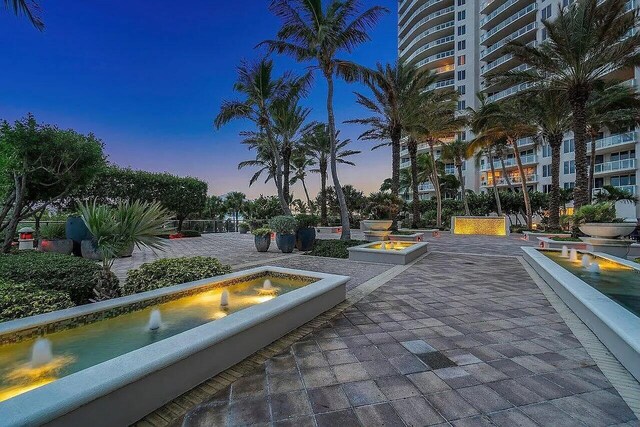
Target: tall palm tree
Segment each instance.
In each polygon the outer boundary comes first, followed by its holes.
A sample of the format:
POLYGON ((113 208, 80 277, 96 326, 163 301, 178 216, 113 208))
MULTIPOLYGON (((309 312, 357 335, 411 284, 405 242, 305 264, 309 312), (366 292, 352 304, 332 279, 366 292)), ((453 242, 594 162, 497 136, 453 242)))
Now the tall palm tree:
POLYGON ((414 65, 406 64, 398 60, 395 64, 377 64, 375 69, 359 67, 355 76, 366 84, 372 93, 373 97, 368 97, 356 91, 357 102, 374 115, 366 118, 350 120, 346 122, 364 125, 369 128, 358 137, 362 140, 384 141, 371 148, 372 150, 385 146, 392 146, 392 174, 390 192, 398 197, 400 185, 400 153, 402 137, 408 122, 412 120, 411 115, 416 113, 415 102, 433 79, 429 70, 425 69, 418 70, 414 65))
POLYGON ((280 102, 287 102, 292 99, 299 96, 300 86, 299 79, 293 78, 289 73, 277 78, 273 77, 273 61, 266 58, 262 58, 255 63, 242 62, 238 69, 238 78, 234 86, 234 90, 243 96, 243 100, 224 101, 218 114, 214 121, 214 125, 219 129, 223 125, 235 119, 246 119, 252 121, 256 126, 259 133, 264 133, 265 139, 274 159, 276 168, 274 177, 281 206, 284 214, 290 215, 291 211, 283 192, 282 160, 280 154, 280 149, 274 127, 272 116, 274 105, 280 102))
POLYGON ((227 208, 233 215, 235 221, 236 229, 237 230, 239 215, 240 211, 241 212, 246 201, 246 195, 241 192, 234 191, 226 194, 225 199, 225 204, 227 208))
POLYGON ((252 186, 263 174, 266 174, 266 178, 264 182, 268 183, 272 178, 275 182, 276 166, 271 151, 263 145, 258 145, 256 148, 257 152, 256 153, 255 159, 242 161, 238 165, 238 170, 248 167, 257 167, 258 169, 252 176, 249 182, 249 186, 252 186))
POLYGON ((447 143, 443 146, 441 159, 453 162, 456 168, 461 190, 461 196, 465 211, 465 215, 470 216, 470 212, 466 196, 465 183, 462 170, 463 163, 467 158, 467 154, 469 146, 468 142, 458 139, 457 138, 454 142, 447 143))
POLYGON ((368 32, 387 10, 377 5, 361 12, 359 0, 332 0, 323 8, 322 0, 273 0, 270 7, 275 15, 281 18, 283 24, 277 34, 276 39, 263 42, 272 51, 289 54, 301 62, 315 61, 314 68, 320 70, 327 83, 327 108, 330 149, 329 159, 334 187, 339 205, 342 227, 342 239, 350 239, 349 213, 337 172, 337 147, 334 108, 334 80, 336 76, 349 74, 353 66, 336 57, 340 52, 351 53, 356 46, 370 39, 368 32))
POLYGON ((6 9, 12 9, 16 16, 20 15, 24 15, 38 31, 44 31, 44 24, 39 15, 39 4, 32 0, 4 0, 4 4, 6 9))
POLYGON ((293 174, 290 180, 290 184, 293 185, 299 181, 302 185, 309 209, 313 213, 314 209, 306 184, 307 171, 314 165, 314 161, 307 154, 304 148, 300 144, 293 152, 291 159, 291 166, 293 174))
POLYGON ((542 86, 534 90, 519 95, 523 104, 528 107, 522 111, 528 121, 537 128, 536 139, 549 144, 551 151, 551 175, 552 181, 549 202, 549 228, 554 229, 560 229, 560 206, 561 202, 560 185, 560 157, 564 134, 571 128, 571 107, 563 92, 542 86))
POLYGON ((611 71, 621 67, 631 67, 640 65, 640 56, 637 52, 640 47, 640 32, 633 31, 640 23, 639 9, 626 10, 626 0, 578 0, 567 7, 559 8, 559 15, 552 21, 542 21, 549 38, 537 46, 529 46, 519 41, 510 41, 505 49, 522 63, 530 67, 528 70, 508 72, 497 79, 515 82, 545 82, 551 88, 562 91, 570 102, 572 109, 572 127, 575 143, 576 180, 574 191, 574 204, 576 208, 589 203, 586 148, 587 136, 587 105, 595 86, 611 71))
MULTIPOLYGON (((320 202, 321 220, 322 225, 328 225, 327 210, 327 175, 331 150, 331 143, 327 124, 314 122, 306 126, 302 133, 301 146, 306 152, 309 157, 313 160, 317 168, 310 170, 320 174, 321 182, 320 202)), ((361 152, 359 151, 346 149, 347 145, 352 141, 348 139, 340 141, 337 134, 334 138, 337 142, 336 162, 340 164, 345 164, 353 166, 356 164, 346 159, 346 158, 361 152)))

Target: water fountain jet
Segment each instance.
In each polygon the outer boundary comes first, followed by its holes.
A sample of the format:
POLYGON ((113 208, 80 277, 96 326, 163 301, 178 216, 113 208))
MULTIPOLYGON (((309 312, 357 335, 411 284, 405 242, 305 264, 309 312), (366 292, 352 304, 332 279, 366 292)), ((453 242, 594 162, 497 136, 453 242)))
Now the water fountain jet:
POLYGON ((590 255, 584 254, 581 261, 582 265, 582 267, 587 268, 588 268, 591 263, 591 257, 589 256, 590 255))
POLYGON ((577 262, 578 260, 578 253, 576 249, 574 248, 573 247, 570 251, 569 260, 572 262, 577 262))
POLYGON ((152 331, 155 331, 159 329, 162 323, 161 317, 161 313, 159 309, 153 309, 150 314, 148 325, 148 329, 152 331))
POLYGON ((38 368, 48 364, 53 360, 52 348, 51 341, 47 339, 43 338, 38 338, 35 342, 32 348, 30 364, 32 368, 38 368))
POLYGON ((565 245, 563 245, 562 248, 561 256, 564 258, 568 258, 569 256, 569 250, 567 246, 565 245))
POLYGON ((229 306, 229 291, 225 289, 222 293, 221 295, 220 302, 220 306, 224 308, 229 306))
POLYGON ((600 265, 598 264, 599 263, 595 261, 589 265, 588 270, 589 272, 594 273, 600 273, 600 265))

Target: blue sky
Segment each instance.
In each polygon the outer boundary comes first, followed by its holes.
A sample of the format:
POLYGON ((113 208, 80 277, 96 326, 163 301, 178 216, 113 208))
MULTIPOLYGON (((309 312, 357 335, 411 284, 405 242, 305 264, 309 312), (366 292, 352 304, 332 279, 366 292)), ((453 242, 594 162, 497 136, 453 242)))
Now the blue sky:
MULTIPOLYGON (((0 39, 5 41, 0 59, 0 118, 12 121, 32 111, 38 120, 83 132, 93 132, 104 141, 110 161, 122 166, 198 177, 209 182, 210 194, 222 194, 236 189, 251 196, 274 193, 273 184, 248 186, 251 170, 237 171, 237 163, 254 156, 239 143, 238 132, 250 128, 250 123, 237 121, 216 132, 211 124, 222 100, 235 97, 232 90, 237 65, 243 59, 251 60, 260 55, 254 46, 276 33, 280 21, 268 11, 268 1, 254 0, 177 2, 166 0, 147 1, 95 0, 90 2, 40 0, 46 30, 41 34, 27 22, 0 8, 0 39)), ((389 150, 370 151, 371 143, 354 141, 352 148, 364 151, 355 159, 359 166, 340 168, 342 184, 352 184, 366 192, 375 191, 390 172, 389 150)), ((358 48, 349 59, 371 66, 378 62, 394 61, 396 53, 397 2, 364 0, 365 5, 383 4, 391 9, 372 32, 372 41, 358 48)), ((367 91, 362 87, 339 82, 336 88, 335 106, 338 123, 367 114, 355 102, 354 90, 367 91)), ((318 74, 311 95, 302 103, 314 109, 310 119, 325 121, 326 86, 318 74)), ((283 56, 275 56, 277 68, 303 71, 305 67, 283 56)), ((355 139, 362 129, 351 125, 339 124, 343 136, 355 139)), ((319 186, 319 177, 311 176, 310 187, 315 194, 319 186)), ((302 190, 294 187, 294 196, 302 198, 302 190)))

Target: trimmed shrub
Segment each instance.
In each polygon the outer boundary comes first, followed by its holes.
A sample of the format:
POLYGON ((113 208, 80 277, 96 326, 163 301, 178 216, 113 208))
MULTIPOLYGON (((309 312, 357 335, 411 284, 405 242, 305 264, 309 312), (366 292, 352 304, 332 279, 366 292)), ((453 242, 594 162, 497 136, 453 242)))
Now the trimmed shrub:
POLYGON ((124 288, 124 294, 133 294, 161 288, 168 286, 199 280, 224 274, 230 273, 231 269, 229 265, 222 264, 215 258, 199 256, 195 257, 171 258, 157 260, 152 262, 143 264, 137 269, 128 271, 127 279, 124 288))
POLYGON ((35 285, 27 283, 16 284, 0 279, 0 322, 46 313, 75 306, 66 292, 53 290, 45 290, 35 285))
POLYGON ((297 221, 293 216, 289 216, 281 215, 282 216, 277 216, 269 220, 269 227, 277 233, 282 234, 295 234, 297 227, 297 221))
POLYGON ((261 227, 263 228, 259 228, 252 231, 252 234, 256 236, 265 236, 269 235, 273 232, 270 228, 266 227, 261 227))
POLYGON ((15 283, 29 283, 43 290, 54 290, 66 292, 74 303, 78 305, 88 303, 93 296, 93 289, 95 285, 96 275, 101 269, 97 263, 89 260, 68 255, 53 253, 44 253, 33 251, 22 251, 17 253, 0 255, 0 277, 15 283))
POLYGON ((183 230, 179 233, 184 237, 188 238, 195 237, 201 237, 201 233, 199 231, 193 230, 183 230))
POLYGON ((319 219, 316 215, 303 214, 299 214, 295 216, 297 224, 297 229, 311 228, 315 227, 319 223, 319 219))
POLYGON ((39 237, 43 239, 53 240, 58 239, 65 239, 66 237, 65 223, 46 223, 40 228, 40 232, 39 237))
POLYGON ((340 258, 347 259, 349 254, 348 252, 348 248, 366 243, 365 241, 355 240, 350 240, 346 241, 340 240, 316 240, 313 250, 306 254, 309 255, 323 257, 340 258))
POLYGON ((243 222, 238 225, 238 228, 241 233, 242 232, 246 233, 247 232, 251 229, 250 228, 249 224, 243 222))

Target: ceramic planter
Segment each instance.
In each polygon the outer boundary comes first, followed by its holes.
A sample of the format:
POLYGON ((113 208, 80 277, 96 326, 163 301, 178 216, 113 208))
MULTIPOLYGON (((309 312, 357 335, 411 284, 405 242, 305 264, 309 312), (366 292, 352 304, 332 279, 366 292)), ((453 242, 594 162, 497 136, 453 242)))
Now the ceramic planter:
POLYGON ((81 253, 83 258, 94 260, 102 260, 102 256, 98 251, 95 246, 93 240, 82 240, 81 245, 81 253))
POLYGON ((48 252, 64 254, 68 255, 72 253, 73 249, 73 240, 69 239, 40 239, 38 247, 39 251, 44 252, 48 252))
POLYGON ((286 253, 292 253, 295 246, 296 240, 296 236, 293 234, 284 234, 276 233, 276 243, 281 252, 286 253))
POLYGON ((271 235, 267 235, 259 236, 255 235, 254 238, 255 245, 258 252, 267 252, 270 246, 271 240, 271 235))
POLYGON ((623 222, 619 223, 586 223, 579 226, 580 230, 589 236, 601 238, 612 238, 625 237, 632 233, 637 228, 637 224, 633 222, 623 222))
POLYGON ((361 223, 361 231, 386 231, 390 229, 393 223, 393 220, 362 220, 361 223))
POLYGON ((315 242, 316 237, 316 233, 315 228, 312 227, 308 228, 303 228, 297 231, 296 236, 296 248, 300 251, 308 251, 312 250, 315 242))

